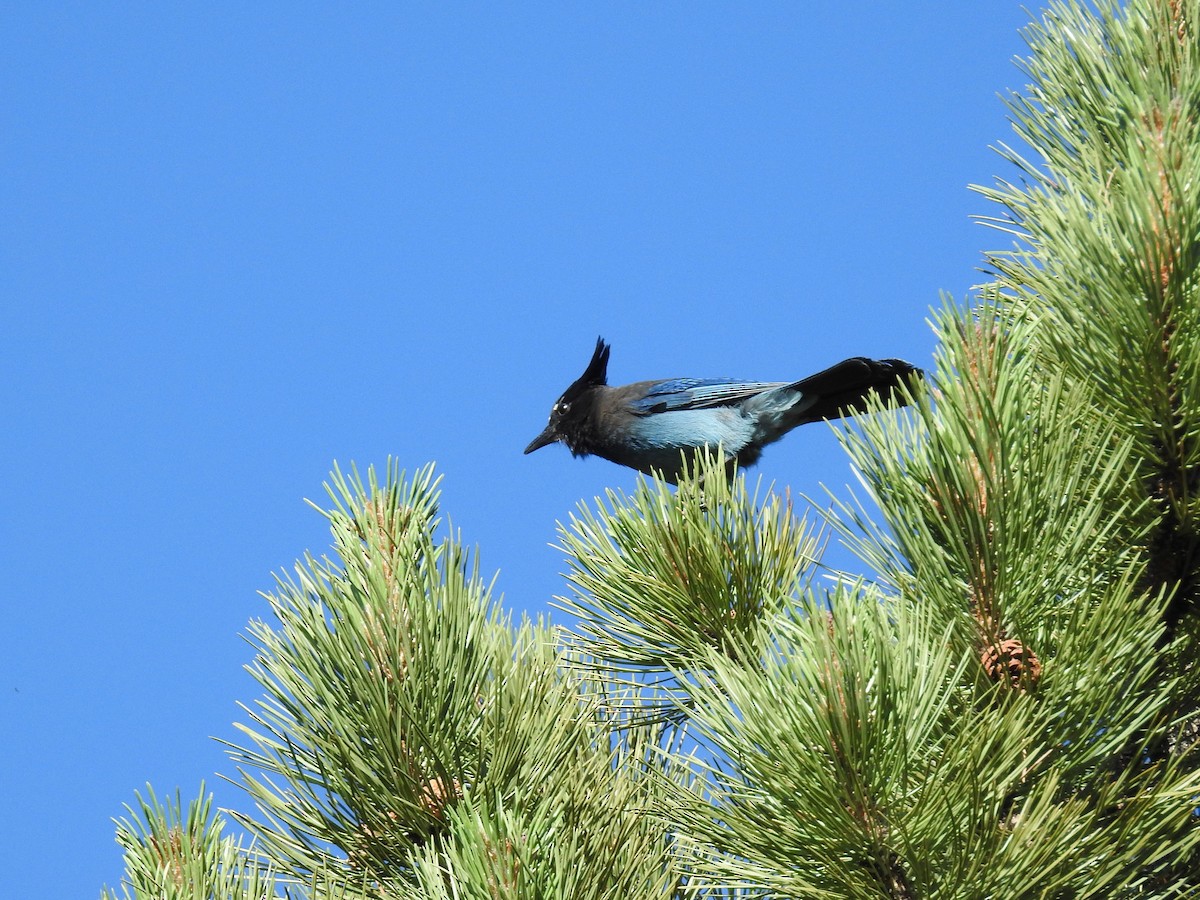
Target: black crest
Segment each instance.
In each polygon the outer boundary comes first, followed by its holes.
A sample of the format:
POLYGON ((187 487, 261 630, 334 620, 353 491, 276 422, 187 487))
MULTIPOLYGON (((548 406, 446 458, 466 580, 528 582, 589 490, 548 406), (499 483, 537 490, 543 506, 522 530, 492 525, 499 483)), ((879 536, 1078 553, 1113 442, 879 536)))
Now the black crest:
POLYGON ((578 392, 587 387, 607 385, 607 367, 610 355, 611 347, 602 337, 598 337, 593 355, 585 371, 567 390, 564 394, 564 399, 573 392, 578 392))
POLYGON ((560 397, 555 407, 560 416, 569 417, 571 406, 585 396, 594 388, 607 385, 607 368, 611 346, 598 336, 594 353, 584 373, 569 386, 560 397))

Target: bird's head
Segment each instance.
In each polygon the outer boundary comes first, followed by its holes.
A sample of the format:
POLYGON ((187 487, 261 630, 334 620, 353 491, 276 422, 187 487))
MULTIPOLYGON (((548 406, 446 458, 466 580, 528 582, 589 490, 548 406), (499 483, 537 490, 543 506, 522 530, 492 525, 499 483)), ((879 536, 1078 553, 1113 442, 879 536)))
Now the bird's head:
POLYGON ((593 355, 583 374, 567 388, 552 407, 547 427, 523 450, 527 454, 560 440, 574 451, 574 437, 585 427, 591 410, 595 389, 607 385, 607 366, 611 348, 602 338, 598 338, 593 355))

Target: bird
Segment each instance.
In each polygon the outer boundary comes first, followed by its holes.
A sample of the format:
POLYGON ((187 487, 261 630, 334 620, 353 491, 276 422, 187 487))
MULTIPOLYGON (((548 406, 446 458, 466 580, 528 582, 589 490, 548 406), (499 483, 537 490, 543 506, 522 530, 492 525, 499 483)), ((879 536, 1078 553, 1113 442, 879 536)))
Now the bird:
POLYGON ((588 366, 554 403, 546 426, 524 449, 526 455, 556 442, 564 444, 576 458, 594 455, 676 484, 700 449, 722 447, 729 474, 758 462, 764 448, 800 425, 865 413, 869 398, 876 394, 904 406, 909 398, 897 389, 913 389, 924 373, 905 360, 852 357, 796 382, 763 382, 721 378, 679 378, 640 381, 617 387, 607 385, 607 370, 612 346, 600 336, 588 366))

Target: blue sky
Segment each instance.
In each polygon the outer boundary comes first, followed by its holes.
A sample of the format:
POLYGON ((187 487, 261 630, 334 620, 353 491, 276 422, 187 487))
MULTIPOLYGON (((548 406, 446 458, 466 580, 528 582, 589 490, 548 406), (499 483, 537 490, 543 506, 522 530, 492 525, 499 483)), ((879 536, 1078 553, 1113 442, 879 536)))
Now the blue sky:
MULTIPOLYGON (((924 319, 944 289, 960 297, 978 280, 981 251, 1008 243, 969 219, 993 211, 966 186, 1013 174, 987 146, 1010 136, 998 93, 1021 85, 1018 3, 794 4, 175 4, 13 3, 0 18, 0 299, 4 324, 0 362, 6 598, 0 669, 0 787, 9 810, 2 848, 11 896, 92 897, 121 873, 111 819, 144 783, 189 797, 206 778, 220 805, 246 808, 244 794, 214 776, 233 772, 214 736, 233 738, 238 703, 254 699, 243 626, 263 614, 272 572, 329 543, 320 517, 301 501, 317 498, 332 462, 439 464, 445 513, 480 554, 511 609, 543 614, 564 587, 554 522, 608 487, 633 488, 635 473, 555 447, 522 457, 555 398, 584 368, 598 333, 613 342, 611 379, 724 375, 767 380, 797 379, 849 355, 898 356, 928 365, 934 341, 924 319)), ((757 473, 798 494, 840 489, 853 477, 828 427, 810 425, 768 450, 757 473)))

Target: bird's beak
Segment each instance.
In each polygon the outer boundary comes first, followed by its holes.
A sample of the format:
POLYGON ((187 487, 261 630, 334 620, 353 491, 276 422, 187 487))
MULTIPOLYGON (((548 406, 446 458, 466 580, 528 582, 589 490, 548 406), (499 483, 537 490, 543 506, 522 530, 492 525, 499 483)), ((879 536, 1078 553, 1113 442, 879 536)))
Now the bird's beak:
POLYGON ((529 444, 524 451, 526 455, 551 444, 559 440, 559 437, 553 426, 548 424, 546 428, 536 437, 529 444))

